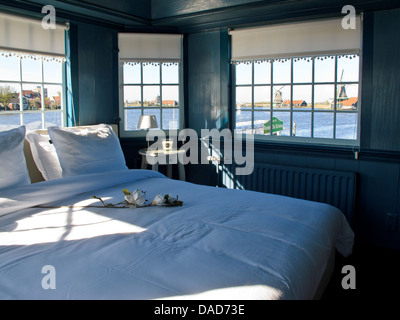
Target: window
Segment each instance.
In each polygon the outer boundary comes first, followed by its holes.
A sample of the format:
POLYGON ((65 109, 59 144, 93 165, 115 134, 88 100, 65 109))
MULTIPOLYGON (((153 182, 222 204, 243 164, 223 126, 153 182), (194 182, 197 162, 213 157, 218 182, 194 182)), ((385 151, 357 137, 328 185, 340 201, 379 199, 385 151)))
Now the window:
POLYGON ((33 130, 46 128, 50 126, 62 126, 64 123, 64 64, 62 60, 56 58, 31 56, 26 54, 18 54, 11 52, 0 51, 0 130, 6 130, 13 127, 24 125, 29 129, 33 130))
POLYGON ((359 138, 360 103, 359 99, 360 83, 359 77, 360 61, 361 19, 356 17, 356 29, 347 30, 342 27, 342 19, 330 19, 269 26, 265 27, 232 31, 232 61, 234 72, 233 97, 234 126, 239 132, 253 134, 260 138, 307 142, 319 142, 350 145, 358 145, 359 138))
POLYGON ((179 129, 180 118, 180 64, 176 62, 121 62, 123 107, 124 123, 124 131, 134 131, 139 130, 137 126, 141 115, 155 115, 158 123, 159 128, 164 130, 179 129))
POLYGON ((235 127, 244 133, 250 133, 268 136, 274 135, 296 137, 357 140, 359 112, 359 58, 358 53, 353 54, 320 56, 312 56, 296 58, 253 60, 249 62, 242 62, 235 65, 235 120, 235 127))
POLYGON ((129 33, 119 33, 118 37, 119 45, 119 57, 120 65, 119 69, 120 97, 120 116, 123 122, 120 133, 122 137, 137 136, 143 136, 146 132, 138 128, 139 119, 141 115, 155 115, 157 122, 158 128, 164 130, 177 130, 183 127, 181 77, 182 35, 172 34, 151 34, 129 33))
POLYGON ((0 33, 0 131, 23 125, 32 130, 46 128, 52 125, 62 126, 64 124, 65 86, 64 76, 65 42, 64 34, 66 27, 58 24, 55 29, 44 29, 41 24, 41 20, 36 20, 0 13, 0 30, 5 31, 0 33))

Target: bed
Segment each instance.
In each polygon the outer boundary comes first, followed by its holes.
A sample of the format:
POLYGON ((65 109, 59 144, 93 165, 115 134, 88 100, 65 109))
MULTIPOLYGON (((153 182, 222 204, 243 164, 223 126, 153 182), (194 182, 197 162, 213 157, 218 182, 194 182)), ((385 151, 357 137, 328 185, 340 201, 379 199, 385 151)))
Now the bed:
MULTIPOLYGON (((274 300, 297 299, 301 300, 319 298, 330 276, 335 252, 347 257, 352 251, 354 234, 341 211, 325 204, 258 192, 211 187, 170 179, 156 171, 126 168, 114 164, 119 160, 113 159, 113 166, 105 170, 68 175, 32 184, 20 184, 0 190, 0 299, 166 299, 237 300, 253 299, 274 300), (124 189, 146 191, 146 206, 137 208, 119 208, 104 206, 99 198, 107 204, 125 203, 124 189), (157 194, 178 196, 183 206, 148 205, 157 194), (45 288, 43 284, 47 275, 43 268, 53 267, 55 288, 45 288)), ((55 145, 63 167, 62 153, 55 145)))

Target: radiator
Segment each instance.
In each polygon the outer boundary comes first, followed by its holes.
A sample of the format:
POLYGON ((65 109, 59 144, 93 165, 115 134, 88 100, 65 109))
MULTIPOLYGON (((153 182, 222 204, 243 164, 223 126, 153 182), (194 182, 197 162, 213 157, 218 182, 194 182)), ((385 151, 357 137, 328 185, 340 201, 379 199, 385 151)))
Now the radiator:
POLYGON ((222 185, 231 188, 243 189, 269 193, 287 196, 330 204, 341 210, 351 225, 355 207, 356 185, 356 174, 351 172, 331 171, 308 168, 277 166, 255 163, 252 175, 234 176, 234 165, 221 165, 222 175, 220 176, 222 185))

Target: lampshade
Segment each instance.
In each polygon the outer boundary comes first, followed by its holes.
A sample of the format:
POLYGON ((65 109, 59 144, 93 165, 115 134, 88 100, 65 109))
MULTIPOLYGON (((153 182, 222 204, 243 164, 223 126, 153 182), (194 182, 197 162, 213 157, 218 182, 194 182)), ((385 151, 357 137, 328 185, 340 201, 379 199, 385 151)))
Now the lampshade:
POLYGON ((157 120, 156 119, 155 115, 141 115, 139 120, 138 127, 140 129, 145 129, 158 128, 157 120))

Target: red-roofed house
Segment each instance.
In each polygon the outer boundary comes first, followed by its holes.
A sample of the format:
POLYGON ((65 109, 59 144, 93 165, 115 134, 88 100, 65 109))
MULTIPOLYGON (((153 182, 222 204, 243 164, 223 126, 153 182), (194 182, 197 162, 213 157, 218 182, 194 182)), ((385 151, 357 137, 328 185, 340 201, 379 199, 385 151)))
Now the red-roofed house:
POLYGON ((56 104, 56 106, 61 106, 61 96, 53 96, 53 98, 56 104))
POLYGON ((162 103, 163 106, 167 106, 176 107, 178 105, 177 101, 173 100, 163 100, 162 103))
POLYGON ((341 101, 337 103, 337 108, 346 109, 356 109, 357 107, 358 101, 358 97, 352 97, 346 100, 341 101))

